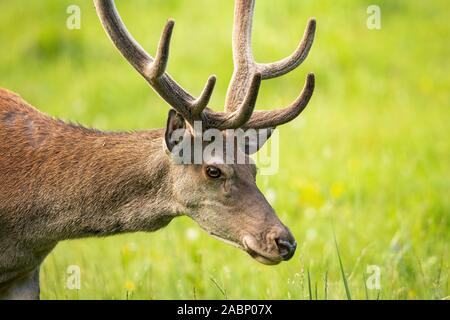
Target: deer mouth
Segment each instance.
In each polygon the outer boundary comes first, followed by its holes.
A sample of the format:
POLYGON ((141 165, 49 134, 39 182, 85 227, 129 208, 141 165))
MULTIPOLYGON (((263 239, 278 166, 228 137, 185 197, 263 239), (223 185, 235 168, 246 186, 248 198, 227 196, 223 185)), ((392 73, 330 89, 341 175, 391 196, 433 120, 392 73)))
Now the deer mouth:
POLYGON ((243 248, 252 258, 261 263, 267 265, 275 265, 280 263, 283 259, 278 255, 271 255, 267 253, 263 252, 259 249, 257 248, 257 244, 254 238, 250 236, 245 236, 242 241, 244 248, 243 248))
POLYGON ((217 239, 223 242, 238 248, 248 253, 252 258, 261 263, 267 265, 274 265, 279 264, 282 260, 282 258, 278 256, 273 256, 264 253, 257 249, 256 248, 255 242, 254 238, 249 236, 245 236, 242 241, 242 244, 236 241, 229 239, 223 237, 213 233, 209 232, 212 237, 217 239))
POLYGON ((223 237, 211 232, 209 232, 210 236, 221 241, 230 245, 236 247, 240 249, 245 250, 245 249, 241 244, 236 241, 229 239, 223 237))

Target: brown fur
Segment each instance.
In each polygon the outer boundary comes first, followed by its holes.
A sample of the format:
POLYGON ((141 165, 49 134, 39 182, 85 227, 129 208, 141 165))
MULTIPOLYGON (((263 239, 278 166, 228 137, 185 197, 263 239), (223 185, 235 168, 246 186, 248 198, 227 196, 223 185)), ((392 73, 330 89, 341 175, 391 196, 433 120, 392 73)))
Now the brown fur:
POLYGON ((62 122, 43 114, 9 91, 0 88, 0 286, 35 269, 60 240, 92 236, 103 236, 124 232, 143 230, 154 230, 166 225, 177 212, 169 200, 172 192, 166 180, 169 176, 166 156, 162 149, 162 130, 127 133, 106 133, 62 122))
MULTIPOLYGON (((289 57, 274 63, 260 64, 253 58, 251 46, 252 22, 256 0, 236 0, 233 37, 234 74, 228 90, 224 113, 217 113, 207 108, 215 83, 215 77, 210 77, 204 90, 198 99, 194 98, 176 83, 165 71, 174 22, 169 20, 163 32, 156 57, 152 58, 130 36, 120 18, 112 0, 94 0, 94 5, 105 30, 121 53, 175 111, 170 112, 166 130, 124 133, 103 132, 56 120, 34 109, 14 93, 0 89, 0 298, 15 298, 34 299, 39 297, 39 267, 45 257, 60 240, 92 236, 104 236, 127 232, 156 230, 168 224, 174 217, 185 214, 197 221, 210 234, 241 248, 261 263, 274 264, 292 258, 297 245, 292 234, 279 220, 274 211, 257 187, 255 181, 255 166, 248 164, 225 164, 219 159, 210 159, 200 165, 176 165, 170 153, 172 129, 200 120, 207 127, 221 130, 241 128, 265 129, 275 127, 293 120, 303 111, 313 94, 315 78, 313 74, 308 75, 304 89, 295 102, 285 109, 254 112, 261 81, 281 76, 298 67, 308 54, 314 39, 316 24, 314 18, 309 21, 304 37, 295 52, 289 57), (217 177, 210 174, 211 166, 220 173, 217 177), (175 121, 178 115, 182 121, 175 121)), ((246 151, 235 151, 247 157, 246 151)))
POLYGON ((280 222, 272 208, 257 187, 255 181, 256 170, 253 164, 234 164, 206 163, 199 165, 176 165, 167 149, 162 129, 139 132, 122 133, 104 132, 62 122, 43 114, 9 91, 0 89, 0 298, 39 298, 39 265, 59 241, 70 239, 95 236, 105 236, 128 232, 157 230, 167 225, 174 217, 186 214, 212 235, 243 249, 260 262, 268 264, 275 264, 288 259, 277 241, 283 239, 295 245, 295 240, 289 230, 280 222), (210 179, 206 174, 206 168, 211 165, 219 167, 224 176, 219 179, 210 179))

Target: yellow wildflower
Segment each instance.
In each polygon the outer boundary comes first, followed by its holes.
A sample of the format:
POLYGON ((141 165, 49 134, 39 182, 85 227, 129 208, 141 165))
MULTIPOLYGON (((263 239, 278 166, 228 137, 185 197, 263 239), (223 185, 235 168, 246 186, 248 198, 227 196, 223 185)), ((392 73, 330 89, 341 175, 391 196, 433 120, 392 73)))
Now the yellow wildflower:
POLYGON ((334 199, 336 199, 340 198, 344 191, 344 186, 340 183, 334 183, 331 187, 330 191, 331 195, 334 199))
POLYGON ((309 182, 310 183, 304 183, 300 185, 300 193, 299 200, 302 205, 309 206, 317 209, 321 207, 324 203, 324 199, 317 185, 309 182))
POLYGON ((128 281, 126 281, 125 285, 125 289, 129 292, 133 292, 135 290, 135 286, 134 282, 128 281))

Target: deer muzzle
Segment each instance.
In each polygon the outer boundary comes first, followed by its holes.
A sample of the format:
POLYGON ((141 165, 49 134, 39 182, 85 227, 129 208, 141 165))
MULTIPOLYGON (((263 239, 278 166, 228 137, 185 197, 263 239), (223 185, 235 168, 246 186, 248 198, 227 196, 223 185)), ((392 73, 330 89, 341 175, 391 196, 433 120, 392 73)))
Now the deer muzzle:
POLYGON ((264 237, 257 237, 250 235, 244 236, 242 241, 245 251, 256 260, 261 263, 269 265, 274 265, 284 261, 288 261, 294 256, 297 246, 295 239, 290 231, 286 228, 276 228, 275 230, 270 232, 264 237))

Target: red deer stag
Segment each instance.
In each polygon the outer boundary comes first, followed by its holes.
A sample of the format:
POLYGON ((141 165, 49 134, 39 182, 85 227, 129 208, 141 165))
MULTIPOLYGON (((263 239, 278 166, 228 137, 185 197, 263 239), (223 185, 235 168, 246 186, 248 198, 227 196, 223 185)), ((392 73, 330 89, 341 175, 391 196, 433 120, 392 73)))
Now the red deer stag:
MULTIPOLYGON (((308 74, 302 94, 287 108, 268 111, 254 111, 261 80, 282 76, 298 67, 307 56, 313 42, 316 23, 311 18, 300 45, 292 55, 277 62, 266 64, 257 63, 253 57, 251 46, 252 23, 255 0, 236 0, 233 36, 234 73, 227 94, 224 112, 216 112, 207 107, 216 81, 214 75, 209 78, 203 91, 197 99, 185 91, 166 71, 174 22, 170 19, 164 28, 155 58, 151 57, 133 38, 126 29, 117 11, 113 0, 94 0, 96 10, 105 30, 119 51, 171 108, 169 114, 166 128, 139 132, 104 132, 62 122, 40 112, 13 93, 0 88, 0 299, 39 299, 39 268, 44 259, 61 240, 142 231, 150 232, 165 227, 173 218, 183 215, 189 216, 211 235, 242 249, 259 262, 266 264, 276 264, 293 256, 297 245, 293 235, 281 222, 255 183, 256 169, 250 160, 244 164, 216 161, 205 161, 199 164, 178 164, 171 151, 181 142, 170 138, 176 130, 183 130, 185 136, 194 135, 193 122, 200 122, 204 129, 211 128, 220 130, 225 135, 232 129, 268 130, 291 121, 301 113, 311 98, 314 88, 314 74, 308 74)), ((265 142, 257 140, 256 151, 265 142)), ((237 153, 249 157, 248 153, 238 149, 237 153)))

